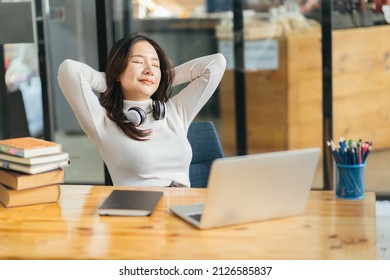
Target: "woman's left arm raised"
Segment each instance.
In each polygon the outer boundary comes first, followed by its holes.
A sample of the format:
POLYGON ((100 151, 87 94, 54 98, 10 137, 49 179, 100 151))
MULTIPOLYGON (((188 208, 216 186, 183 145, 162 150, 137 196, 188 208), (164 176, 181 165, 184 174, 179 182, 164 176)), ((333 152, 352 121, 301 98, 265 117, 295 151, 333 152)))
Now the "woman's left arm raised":
POLYGON ((175 67, 175 78, 173 84, 173 86, 189 82, 187 86, 171 99, 176 105, 178 111, 182 113, 185 124, 188 126, 207 102, 213 94, 218 86, 222 78, 226 68, 226 59, 222 54, 217 53, 211 55, 200 57, 189 61, 175 67))

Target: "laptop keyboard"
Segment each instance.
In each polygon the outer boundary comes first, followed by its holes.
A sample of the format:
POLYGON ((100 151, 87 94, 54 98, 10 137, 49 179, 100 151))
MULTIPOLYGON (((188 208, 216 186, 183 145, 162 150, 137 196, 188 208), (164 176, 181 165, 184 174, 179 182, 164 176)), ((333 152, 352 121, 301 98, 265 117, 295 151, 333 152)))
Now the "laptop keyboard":
POLYGON ((194 215, 190 215, 188 216, 195 220, 199 222, 200 222, 202 214, 192 214, 194 215))

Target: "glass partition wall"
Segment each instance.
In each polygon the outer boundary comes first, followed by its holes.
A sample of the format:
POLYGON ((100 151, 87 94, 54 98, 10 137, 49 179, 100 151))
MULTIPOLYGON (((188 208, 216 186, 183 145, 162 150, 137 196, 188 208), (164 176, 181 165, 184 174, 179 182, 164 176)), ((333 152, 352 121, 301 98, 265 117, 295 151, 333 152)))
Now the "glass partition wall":
POLYGON ((386 1, 349 1, 333 1, 333 26, 332 71, 333 83, 333 135, 337 142, 341 136, 348 140, 352 139, 356 144, 359 139, 363 141, 372 141, 372 151, 367 159, 365 170, 365 182, 366 190, 377 192, 379 196, 384 195, 388 197, 390 177, 385 170, 390 162, 389 142, 390 122, 390 113, 388 109, 390 105, 390 84, 389 73, 390 36, 389 5, 385 5, 386 1))
MULTIPOLYGON (((59 64, 66 58, 80 60, 99 70, 99 57, 104 56, 99 51, 101 28, 105 28, 107 47, 111 46, 113 42, 132 32, 144 32, 161 44, 176 65, 196 57, 217 52, 223 53, 228 61, 227 70, 219 87, 196 119, 212 120, 217 127, 226 157, 244 153, 249 154, 314 147, 320 147, 322 151, 312 189, 332 189, 333 179, 324 185, 324 157, 328 152, 324 144, 328 137, 338 142, 339 138, 373 141, 373 149, 367 161, 366 172, 366 189, 380 193, 388 193, 386 166, 390 158, 387 134, 390 128, 388 107, 390 88, 388 76, 390 64, 390 29, 384 12, 378 1, 329 1, 325 2, 284 0, 264 1, 260 0, 230 1, 208 0, 180 1, 156 0, 138 1, 118 0, 112 1, 98 0, 76 1, 52 0, 41 2, 45 27, 47 77, 53 112, 53 140, 58 142, 71 154, 72 165, 66 169, 66 183, 104 184, 105 180, 103 162, 91 141, 85 136, 59 89, 56 77, 59 64), (330 132, 324 131, 324 103, 324 96, 331 117, 330 132), (330 27, 331 45, 325 52, 322 35, 326 26, 330 27), (329 16, 323 19, 323 7, 330 10, 329 16), (331 58, 330 67, 326 66, 326 58, 331 58), (99 27, 103 20, 104 26, 99 27)), ((5 56, 7 63, 15 56, 15 48, 5 44, 5 56)), ((36 117, 42 119, 43 109, 36 103, 36 117)))

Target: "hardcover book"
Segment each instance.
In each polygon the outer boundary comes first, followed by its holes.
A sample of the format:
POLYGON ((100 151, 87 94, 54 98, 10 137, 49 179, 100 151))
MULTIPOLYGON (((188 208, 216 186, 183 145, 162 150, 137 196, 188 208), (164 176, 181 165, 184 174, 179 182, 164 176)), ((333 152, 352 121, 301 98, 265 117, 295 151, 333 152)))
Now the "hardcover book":
POLYGON ((37 138, 31 137, 21 137, 17 138, 12 138, 8 139, 0 140, 0 153, 10 154, 16 156, 28 158, 30 157, 51 154, 58 153, 62 152, 62 145, 57 143, 37 138))
POLYGON ((32 175, 10 170, 0 169, 0 183, 6 186, 16 190, 21 190, 33 188, 42 186, 55 184, 59 184, 64 182, 64 169, 60 168, 53 170, 32 175))
POLYGON ((60 185, 52 185, 23 190, 16 190, 12 189, 0 184, 0 202, 6 207, 12 207, 29 205, 45 203, 55 202, 59 199, 60 191, 60 185))
POLYGON ((9 162, 20 163, 26 165, 34 165, 48 163, 61 161, 70 159, 68 153, 64 153, 62 152, 60 153, 37 156, 26 158, 16 156, 8 154, 0 153, 0 160, 8 161, 9 162))
POLYGON ((26 165, 0 160, 0 168, 22 172, 28 174, 36 174, 56 169, 65 167, 71 164, 69 160, 67 160, 56 162, 43 164, 35 165, 26 165))
POLYGON ((151 215, 156 206, 163 194, 163 192, 155 191, 124 190, 115 190, 111 192, 111 193, 101 205, 98 210, 99 215, 124 216, 147 216, 151 215))

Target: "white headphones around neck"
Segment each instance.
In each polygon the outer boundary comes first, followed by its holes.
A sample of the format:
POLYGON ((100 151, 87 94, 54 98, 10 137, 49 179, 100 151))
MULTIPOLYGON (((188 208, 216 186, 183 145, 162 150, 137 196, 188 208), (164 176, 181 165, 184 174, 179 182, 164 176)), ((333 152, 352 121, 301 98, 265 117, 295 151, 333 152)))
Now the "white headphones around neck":
MULTIPOLYGON (((129 108, 127 112, 125 112, 125 115, 129 122, 135 125, 136 127, 143 124, 147 119, 147 115, 151 112, 146 112, 141 108, 137 106, 134 106, 129 108)), ((153 100, 152 102, 152 106, 153 118, 156 120, 160 120, 164 118, 166 110, 166 106, 165 102, 158 100, 153 100)))

